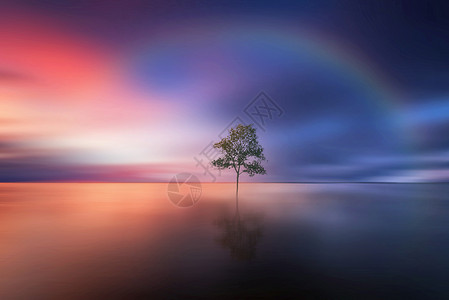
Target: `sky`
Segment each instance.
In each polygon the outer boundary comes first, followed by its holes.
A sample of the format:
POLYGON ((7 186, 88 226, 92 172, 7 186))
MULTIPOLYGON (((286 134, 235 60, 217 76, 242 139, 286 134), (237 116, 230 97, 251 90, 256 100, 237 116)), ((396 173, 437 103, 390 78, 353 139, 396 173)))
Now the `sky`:
POLYGON ((265 152, 267 176, 241 177, 241 181, 290 182, 431 182, 449 180, 449 10, 443 1, 146 1, 139 0, 109 1, 17 0, 0 2, 0 181, 127 182, 167 182, 178 173, 193 173, 202 182, 233 181, 235 176, 231 171, 218 172, 207 164, 216 153, 209 146, 226 134, 227 129, 239 123, 254 124, 265 152))

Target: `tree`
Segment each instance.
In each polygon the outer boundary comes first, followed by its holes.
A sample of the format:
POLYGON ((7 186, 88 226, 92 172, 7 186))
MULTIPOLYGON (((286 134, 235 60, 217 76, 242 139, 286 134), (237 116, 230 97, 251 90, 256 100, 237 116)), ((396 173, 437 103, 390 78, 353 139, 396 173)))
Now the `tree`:
POLYGON ((255 129, 252 124, 246 126, 239 124, 235 128, 231 128, 228 135, 219 142, 214 144, 214 148, 219 149, 221 156, 211 162, 211 165, 221 170, 226 169, 233 169, 236 173, 236 204, 238 209, 238 188, 239 178, 241 174, 246 173, 251 177, 257 174, 266 174, 266 171, 261 163, 265 160, 263 149, 259 144, 255 129))

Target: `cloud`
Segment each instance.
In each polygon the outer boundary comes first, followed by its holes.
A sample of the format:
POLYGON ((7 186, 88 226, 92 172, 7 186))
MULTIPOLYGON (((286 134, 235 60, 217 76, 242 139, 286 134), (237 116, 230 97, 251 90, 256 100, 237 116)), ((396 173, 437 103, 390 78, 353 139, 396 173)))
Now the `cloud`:
POLYGON ((73 156, 80 155, 74 149, 53 149, 31 148, 30 146, 19 142, 2 142, 0 145, 0 182, 49 181, 105 181, 118 182, 122 181, 131 182, 167 182, 173 175, 189 168, 189 164, 183 164, 169 165, 162 163, 119 164, 77 163, 71 162, 73 156))
POLYGON ((438 100, 427 101, 415 105, 408 108, 402 113, 402 117, 400 121, 404 122, 408 125, 414 127, 423 127, 436 126, 445 124, 449 123, 449 99, 442 99, 438 100))
POLYGON ((4 69, 0 69, 0 82, 7 83, 16 83, 21 82, 19 83, 29 82, 33 80, 33 77, 24 73, 8 70, 4 69))

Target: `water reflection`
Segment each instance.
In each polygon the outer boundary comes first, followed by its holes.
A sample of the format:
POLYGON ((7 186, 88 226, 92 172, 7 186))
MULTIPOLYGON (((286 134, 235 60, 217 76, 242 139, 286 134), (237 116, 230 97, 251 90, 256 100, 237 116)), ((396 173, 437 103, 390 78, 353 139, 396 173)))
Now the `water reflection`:
POLYGON ((223 217, 218 219, 213 223, 220 229, 221 233, 219 237, 216 240, 222 247, 229 250, 232 258, 238 260, 250 260, 255 258, 257 246, 263 235, 263 217, 259 214, 247 214, 242 218, 237 207, 234 217, 223 217))

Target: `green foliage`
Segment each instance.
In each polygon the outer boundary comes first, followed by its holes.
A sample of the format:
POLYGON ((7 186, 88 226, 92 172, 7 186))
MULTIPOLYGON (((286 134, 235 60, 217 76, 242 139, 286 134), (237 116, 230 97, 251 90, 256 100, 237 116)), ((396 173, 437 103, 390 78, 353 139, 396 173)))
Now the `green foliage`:
POLYGON ((231 128, 227 137, 223 138, 220 142, 214 144, 214 148, 220 149, 221 156, 211 162, 211 165, 219 169, 234 169, 238 176, 243 173, 247 173, 251 177, 257 174, 266 174, 266 171, 261 163, 266 159, 263 153, 263 149, 259 144, 255 129, 252 124, 246 126, 239 124, 235 128, 231 128))

